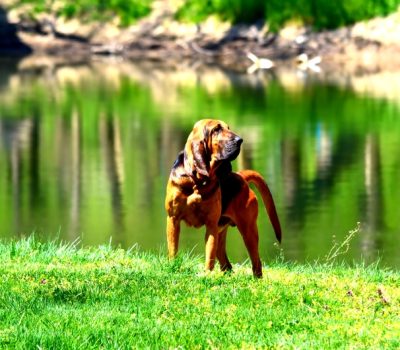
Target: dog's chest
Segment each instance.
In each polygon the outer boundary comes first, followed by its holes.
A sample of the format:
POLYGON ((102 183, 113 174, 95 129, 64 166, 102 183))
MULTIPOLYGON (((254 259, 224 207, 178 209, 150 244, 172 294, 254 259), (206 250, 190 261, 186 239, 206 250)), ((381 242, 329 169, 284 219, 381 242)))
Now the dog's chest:
POLYGON ((211 226, 217 223, 221 214, 221 205, 220 192, 218 191, 213 197, 207 200, 203 201, 188 201, 186 209, 183 213, 182 220, 189 226, 198 228, 202 226, 211 226))
POLYGON ((208 226, 211 220, 210 219, 210 215, 208 210, 204 210, 204 208, 200 207, 192 211, 189 211, 185 212, 185 214, 183 218, 184 222, 189 226, 197 228, 204 226, 208 226))

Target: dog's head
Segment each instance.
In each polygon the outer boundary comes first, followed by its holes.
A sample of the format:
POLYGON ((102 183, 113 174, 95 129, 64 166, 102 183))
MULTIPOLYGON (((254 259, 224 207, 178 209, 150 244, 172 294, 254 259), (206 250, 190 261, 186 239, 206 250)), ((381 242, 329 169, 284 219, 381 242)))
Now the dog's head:
POLYGON ((187 140, 184 151, 184 160, 186 172, 198 180, 203 181, 210 177, 224 161, 232 162, 239 154, 241 145, 243 140, 237 135, 230 130, 228 125, 222 121, 210 119, 204 119, 197 122, 194 126, 187 140))

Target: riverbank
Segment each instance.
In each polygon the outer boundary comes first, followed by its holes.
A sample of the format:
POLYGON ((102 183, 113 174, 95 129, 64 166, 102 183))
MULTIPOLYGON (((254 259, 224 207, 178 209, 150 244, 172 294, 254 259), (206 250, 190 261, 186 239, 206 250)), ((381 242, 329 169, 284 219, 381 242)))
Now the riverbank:
POLYGON ((204 274, 202 264, 202 258, 184 255, 173 261, 168 261, 164 254, 141 253, 134 249, 128 251, 105 246, 94 248, 79 248, 74 244, 63 244, 58 242, 42 243, 32 238, 0 243, 1 276, 0 299, 2 305, 0 343, 2 347, 19 348, 117 348, 250 348, 257 347, 280 348, 322 348, 326 349, 347 348, 377 348, 394 349, 399 347, 400 277, 398 272, 380 269, 376 266, 363 266, 349 267, 316 263, 305 266, 274 262, 264 269, 264 280, 252 279, 250 264, 235 266, 233 274, 226 275, 218 272, 204 274))
POLYGON ((312 68, 303 62, 318 56, 318 69, 337 74, 360 74, 360 72, 394 71, 400 69, 400 62, 396 58, 400 52, 400 11, 383 18, 377 18, 334 30, 318 32, 296 24, 289 24, 277 33, 270 33, 266 24, 261 22, 250 25, 231 25, 211 17, 200 24, 181 23, 175 20, 173 10, 163 1, 156 1, 151 14, 126 28, 120 28, 110 23, 84 23, 74 20, 66 20, 46 15, 39 16, 36 21, 21 19, 20 13, 11 11, 8 15, 9 24, 15 27, 18 40, 32 50, 34 54, 40 56, 47 55, 60 57, 69 62, 89 60, 98 55, 109 55, 134 60, 153 60, 170 64, 180 63, 184 60, 195 63, 213 63, 228 69, 245 72, 253 63, 248 57, 250 52, 261 58, 267 58, 272 61, 274 66, 299 66, 299 55, 303 54, 301 67, 305 70, 312 68))

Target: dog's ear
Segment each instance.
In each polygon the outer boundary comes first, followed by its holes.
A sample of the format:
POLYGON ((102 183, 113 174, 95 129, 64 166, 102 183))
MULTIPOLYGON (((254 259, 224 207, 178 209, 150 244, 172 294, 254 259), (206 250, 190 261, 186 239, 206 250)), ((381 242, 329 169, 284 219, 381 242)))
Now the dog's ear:
POLYGON ((198 128, 194 128, 190 134, 186 143, 184 151, 184 163, 186 172, 192 176, 202 181, 209 177, 209 171, 210 161, 207 149, 207 143, 205 138, 206 136, 203 129, 198 128))

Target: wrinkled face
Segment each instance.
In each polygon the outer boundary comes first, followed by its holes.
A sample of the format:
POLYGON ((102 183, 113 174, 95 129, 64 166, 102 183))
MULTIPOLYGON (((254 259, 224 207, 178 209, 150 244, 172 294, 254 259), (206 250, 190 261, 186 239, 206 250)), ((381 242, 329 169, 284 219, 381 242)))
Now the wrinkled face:
POLYGON ((240 147, 243 141, 239 136, 230 130, 228 125, 222 121, 214 120, 204 120, 204 132, 203 130, 204 137, 207 147, 211 154, 211 162, 220 161, 225 160, 232 161, 239 155, 240 151, 240 147))
POLYGON ((198 178, 209 177, 211 171, 215 170, 222 161, 231 161, 235 159, 240 152, 240 147, 243 141, 240 137, 230 130, 228 125, 222 121, 210 119, 205 119, 197 122, 188 138, 185 148, 185 166, 187 171, 198 178))

